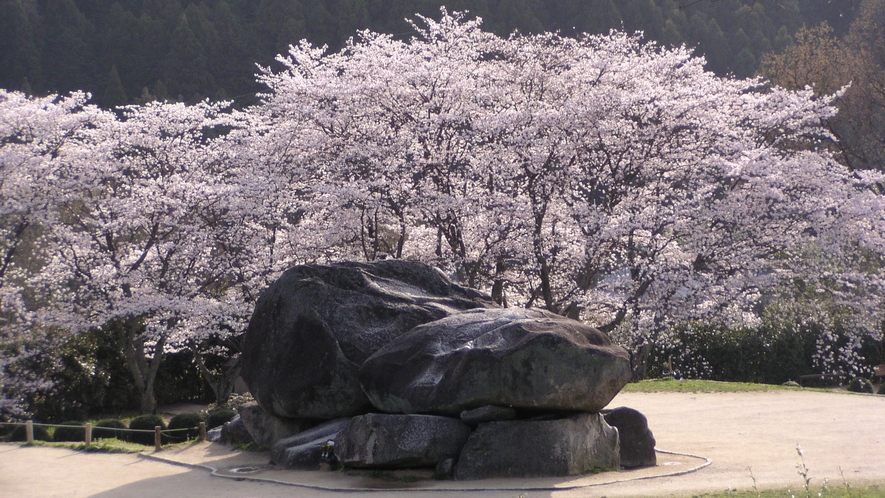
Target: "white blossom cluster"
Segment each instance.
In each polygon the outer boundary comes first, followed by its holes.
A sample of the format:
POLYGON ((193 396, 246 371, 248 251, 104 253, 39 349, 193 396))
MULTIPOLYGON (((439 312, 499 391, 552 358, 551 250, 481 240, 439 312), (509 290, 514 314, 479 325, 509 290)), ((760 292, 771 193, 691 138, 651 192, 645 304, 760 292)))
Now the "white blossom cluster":
MULTIPOLYGON (((672 325, 698 319, 745 325, 758 321, 760 301, 792 298, 800 280, 808 302, 851 313, 858 334, 879 334, 882 305, 883 206, 881 174, 847 170, 830 157, 823 121, 833 116, 832 99, 765 86, 764 81, 716 77, 686 48, 666 49, 624 33, 573 38, 547 34, 501 38, 481 30, 481 22, 443 11, 440 21, 421 17, 411 41, 366 31, 336 54, 303 42, 278 59, 282 69, 262 68, 259 78, 270 89, 258 106, 234 111, 225 103, 157 103, 122 108, 115 114, 89 105, 87 94, 37 98, 0 90, 0 240, 4 258, 0 272, 0 295, 6 339, 40 322, 75 332, 121 320, 138 321, 137 345, 148 361, 165 348, 199 347, 206 338, 241 334, 260 289, 295 263, 404 258, 425 261, 511 305, 544 307, 600 325, 631 347, 661 339, 672 325), (30 254, 21 256, 26 233, 31 233, 30 254)), ((834 363, 822 337, 822 369, 834 363)))

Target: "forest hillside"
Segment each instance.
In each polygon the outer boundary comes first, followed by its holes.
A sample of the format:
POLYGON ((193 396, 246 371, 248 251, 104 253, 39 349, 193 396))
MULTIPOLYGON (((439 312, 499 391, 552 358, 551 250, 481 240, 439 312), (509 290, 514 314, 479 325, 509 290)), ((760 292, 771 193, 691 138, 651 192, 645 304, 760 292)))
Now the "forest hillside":
POLYGON ((368 29, 410 39, 416 33, 406 20, 418 13, 437 17, 442 4, 450 11, 467 11, 484 19, 484 28, 504 37, 516 30, 526 34, 556 30, 569 37, 578 33, 607 34, 610 30, 643 31, 646 38, 668 46, 692 46, 709 61, 707 68, 720 75, 751 76, 756 73, 764 53, 781 52, 793 43, 793 35, 803 26, 816 26, 825 20, 840 37, 858 13, 861 0, 496 0, 402 1, 353 0, 119 0, 113 3, 96 0, 1 0, 0 5, 0 87, 36 94, 82 90, 92 93, 93 100, 104 107, 145 102, 156 99, 194 102, 205 98, 232 99, 240 105, 254 104, 256 92, 264 91, 255 81, 256 64, 273 65, 274 58, 302 39, 337 50, 359 30, 368 29))

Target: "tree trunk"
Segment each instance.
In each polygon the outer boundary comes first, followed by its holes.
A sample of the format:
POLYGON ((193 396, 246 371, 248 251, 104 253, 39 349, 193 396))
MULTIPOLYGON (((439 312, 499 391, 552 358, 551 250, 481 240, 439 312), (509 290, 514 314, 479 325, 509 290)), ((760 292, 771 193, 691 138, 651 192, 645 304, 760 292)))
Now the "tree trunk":
POLYGON ((241 368, 238 360, 224 366, 220 377, 215 375, 208 368, 205 363, 202 353, 198 351, 194 346, 192 349, 196 363, 205 380, 208 383, 214 394, 218 405, 225 403, 230 397, 235 387, 236 381, 240 374, 241 368))
POLYGON ((161 336, 156 343, 154 356, 150 361, 146 356, 144 337, 140 337, 141 325, 137 319, 132 318, 123 320, 119 324, 120 330, 127 366, 133 377, 134 382, 141 396, 140 407, 141 413, 156 413, 157 405, 154 389, 156 377, 163 357, 163 351, 165 344, 165 335, 161 336))
POLYGON ((648 343, 644 343, 636 347, 635 351, 630 351, 632 375, 631 382, 638 382, 645 379, 647 374, 647 368, 648 358, 651 352, 652 344, 648 343))

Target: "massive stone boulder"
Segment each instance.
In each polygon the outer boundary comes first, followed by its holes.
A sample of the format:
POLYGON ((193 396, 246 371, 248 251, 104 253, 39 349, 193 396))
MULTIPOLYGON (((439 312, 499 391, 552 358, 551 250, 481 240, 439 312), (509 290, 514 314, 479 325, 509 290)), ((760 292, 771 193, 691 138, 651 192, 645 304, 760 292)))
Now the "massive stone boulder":
POLYGON ((419 326, 376 352, 360 367, 360 381, 372 404, 379 410, 392 413, 433 413, 457 415, 463 411, 488 405, 532 409, 596 412, 604 408, 631 378, 629 354, 597 329, 546 311, 509 308, 471 310, 419 326))
POLYGON ((468 480, 498 477, 527 477, 579 475, 602 469, 618 469, 620 464, 619 456, 618 431, 607 424, 599 413, 584 413, 561 419, 545 420, 523 420, 483 423, 473 432, 462 450, 454 471, 454 477, 459 480, 468 480))
POLYGON ((261 295, 247 330, 241 360, 243 377, 255 399, 268 413, 285 418, 330 419, 364 413, 370 405, 358 382, 359 367, 373 353, 416 326, 468 309, 495 306, 490 298, 474 290, 456 285, 437 270, 421 263, 398 260, 387 260, 373 263, 346 262, 329 265, 302 265, 288 270, 261 295))
POLYGON ((300 433, 316 425, 317 421, 309 419, 284 419, 270 415, 255 402, 240 405, 237 409, 240 418, 251 437, 253 442, 259 445, 271 445, 278 440, 300 433))
POLYGON ((445 460, 457 457, 471 432, 470 427, 458 419, 438 416, 422 415, 367 414, 353 418, 335 439, 334 453, 339 462, 345 466, 367 468, 435 467, 445 460))
POLYGON ((619 430, 621 466, 625 468, 647 467, 656 465, 655 440, 653 434, 649 428, 647 418, 637 410, 625 407, 621 407, 604 412, 604 420, 610 425, 619 430))

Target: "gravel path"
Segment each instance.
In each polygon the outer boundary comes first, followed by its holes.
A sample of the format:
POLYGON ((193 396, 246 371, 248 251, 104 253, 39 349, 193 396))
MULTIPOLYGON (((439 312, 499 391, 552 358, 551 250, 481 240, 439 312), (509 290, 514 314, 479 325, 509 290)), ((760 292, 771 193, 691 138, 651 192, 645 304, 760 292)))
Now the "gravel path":
POLYGON ((267 454, 234 452, 226 447, 206 444, 155 453, 133 454, 89 454, 54 448, 0 444, 0 497, 126 497, 210 496, 214 498, 283 497, 327 498, 344 496, 487 497, 511 498, 523 492, 526 497, 643 496, 689 495, 700 492, 753 488, 753 478, 759 488, 803 488, 797 468, 804 461, 815 493, 827 478, 830 487, 843 486, 843 479, 854 486, 869 483, 885 483, 885 437, 881 428, 885 417, 885 396, 790 391, 763 393, 620 393, 610 406, 630 406, 646 414, 660 449, 701 457, 659 454, 659 467, 642 471, 610 473, 578 478, 548 479, 507 479, 459 483, 432 481, 387 482, 332 473, 267 470, 267 454), (677 475, 703 465, 705 457, 713 462, 699 470, 677 475), (235 477, 230 480, 213 474, 208 468, 218 469, 217 474, 235 477), (802 458, 797 452, 797 445, 802 446, 802 458), (296 488, 283 482, 301 484, 296 488))

